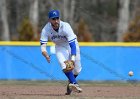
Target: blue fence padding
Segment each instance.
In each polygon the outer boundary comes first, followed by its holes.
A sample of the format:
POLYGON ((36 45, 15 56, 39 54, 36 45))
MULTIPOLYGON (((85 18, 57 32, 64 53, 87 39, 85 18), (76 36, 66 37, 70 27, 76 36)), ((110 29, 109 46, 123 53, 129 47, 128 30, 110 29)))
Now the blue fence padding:
MULTIPOLYGON (((128 79, 140 80, 140 63, 139 59, 140 55, 140 47, 135 47, 107 46, 89 46, 91 47, 85 46, 81 46, 81 61, 83 69, 77 79, 80 80, 91 80, 95 81, 114 80, 130 80, 128 79), (128 73, 131 69, 134 73, 134 76, 130 77, 129 78, 128 73)), ((50 51, 50 47, 47 47, 48 53, 50 53, 51 57, 51 63, 48 63, 42 55, 39 46, 0 46, 0 75, 0 79, 4 79, 25 80, 67 80, 60 67, 56 58, 55 54, 51 54, 50 51)))

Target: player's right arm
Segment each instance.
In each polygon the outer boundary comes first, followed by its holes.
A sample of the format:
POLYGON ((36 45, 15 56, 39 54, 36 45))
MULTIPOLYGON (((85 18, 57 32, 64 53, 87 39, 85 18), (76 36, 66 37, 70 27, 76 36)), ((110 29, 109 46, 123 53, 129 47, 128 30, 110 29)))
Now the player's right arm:
POLYGON ((42 55, 45 57, 48 62, 49 64, 50 62, 50 57, 47 52, 46 47, 46 45, 48 41, 48 37, 46 27, 44 27, 41 33, 41 35, 40 42, 42 55))
MULTIPOLYGON (((49 64, 50 62, 50 56, 48 54, 46 50, 40 50, 42 51, 42 55, 45 57, 48 62, 49 64)), ((46 44, 42 44, 41 47, 41 49, 46 49, 46 44)))

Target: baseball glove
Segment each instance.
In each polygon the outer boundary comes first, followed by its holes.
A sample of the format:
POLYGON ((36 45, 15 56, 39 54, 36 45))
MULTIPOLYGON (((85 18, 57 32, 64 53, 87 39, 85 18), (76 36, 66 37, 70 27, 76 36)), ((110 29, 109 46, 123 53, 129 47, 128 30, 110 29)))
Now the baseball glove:
POLYGON ((66 64, 66 69, 63 71, 68 72, 74 69, 74 61, 70 60, 67 60, 63 62, 66 64))

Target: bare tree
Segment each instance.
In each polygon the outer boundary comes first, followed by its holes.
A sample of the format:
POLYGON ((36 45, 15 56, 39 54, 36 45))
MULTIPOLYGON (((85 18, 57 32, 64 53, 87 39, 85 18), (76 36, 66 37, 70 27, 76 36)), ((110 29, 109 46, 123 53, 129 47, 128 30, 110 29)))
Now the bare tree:
POLYGON ((125 32, 126 32, 128 28, 129 18, 129 8, 130 0, 119 0, 120 7, 119 12, 119 16, 117 30, 117 41, 122 41, 122 37, 125 32))
POLYGON ((69 16, 68 6, 69 0, 63 0, 63 19, 66 21, 68 21, 68 14, 69 16))
POLYGON ((139 5, 140 7, 140 1, 138 0, 134 0, 136 1, 132 1, 133 8, 131 12, 131 20, 133 20, 136 16, 140 16, 140 12, 139 14, 140 10, 139 5))
POLYGON ((75 0, 71 0, 71 6, 70 13, 69 18, 70 16, 69 21, 72 26, 74 25, 74 17, 75 5, 75 0))
POLYGON ((38 36, 38 19, 39 21, 38 16, 38 0, 29 0, 31 1, 30 4, 31 5, 30 8, 30 15, 29 16, 34 29, 34 38, 36 39, 38 36))
POLYGON ((76 1, 74 0, 63 0, 63 7, 62 5, 63 9, 62 7, 63 11, 62 10, 63 14, 62 12, 63 16, 64 21, 69 21, 72 27, 74 24, 74 17, 75 5, 76 1))
POLYGON ((55 2, 52 0, 47 0, 51 6, 50 5, 50 9, 54 9, 56 6, 56 2, 55 2))
POLYGON ((4 40, 9 41, 10 39, 9 27, 7 17, 7 11, 6 4, 6 0, 0 0, 0 9, 2 21, 3 29, 2 36, 2 40, 4 40))

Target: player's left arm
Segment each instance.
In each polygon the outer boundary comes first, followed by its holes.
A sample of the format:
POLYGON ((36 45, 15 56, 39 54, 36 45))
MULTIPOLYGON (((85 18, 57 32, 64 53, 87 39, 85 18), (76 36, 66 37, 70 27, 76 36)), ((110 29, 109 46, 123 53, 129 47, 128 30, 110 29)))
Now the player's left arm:
POLYGON ((70 25, 68 24, 67 24, 66 28, 67 32, 66 30, 67 34, 67 39, 68 39, 71 50, 71 60, 75 61, 76 53, 76 43, 75 45, 76 36, 73 31, 70 25))
POLYGON ((71 48, 71 60, 75 61, 76 51, 76 46, 75 41, 71 42, 69 44, 71 48))

